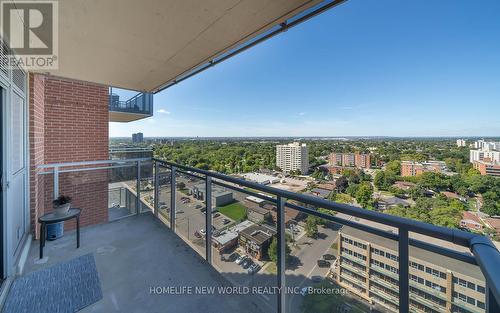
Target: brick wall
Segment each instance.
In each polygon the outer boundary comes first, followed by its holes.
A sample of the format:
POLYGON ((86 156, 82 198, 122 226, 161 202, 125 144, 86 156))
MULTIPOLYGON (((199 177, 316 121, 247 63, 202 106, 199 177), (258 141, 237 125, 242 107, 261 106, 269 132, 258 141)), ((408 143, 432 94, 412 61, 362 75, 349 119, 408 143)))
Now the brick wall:
MULTIPOLYGON (((108 104, 108 88, 103 86, 90 83, 79 82, 35 74, 30 74, 30 134, 31 182, 32 196, 31 211, 32 221, 45 212, 52 210, 53 186, 53 175, 35 175, 37 165, 43 164, 100 160, 108 159, 108 125, 109 121, 108 104)), ((72 205, 76 207, 82 208, 81 226, 107 222, 108 192, 108 173, 104 170, 96 171, 65 173, 60 174, 59 186, 60 194, 68 195, 73 198, 72 205)), ((66 222, 64 227, 68 230, 74 228, 74 222, 66 222)))
MULTIPOLYGON (((44 163, 44 94, 45 80, 44 76, 38 75, 29 75, 29 135, 30 141, 29 145, 30 151, 30 163, 31 167, 30 174, 30 225, 36 225, 37 218, 44 213, 44 177, 36 174, 41 171, 35 167, 44 163)), ((37 239, 39 228, 33 230, 37 239)))

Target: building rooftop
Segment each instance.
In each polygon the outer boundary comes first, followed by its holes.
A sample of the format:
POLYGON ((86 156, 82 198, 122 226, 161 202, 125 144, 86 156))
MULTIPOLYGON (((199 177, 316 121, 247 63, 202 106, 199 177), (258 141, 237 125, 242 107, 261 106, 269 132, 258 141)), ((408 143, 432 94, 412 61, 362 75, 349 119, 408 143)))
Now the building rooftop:
POLYGON ((262 244, 268 240, 277 233, 273 230, 267 227, 260 225, 255 224, 245 229, 240 232, 240 235, 246 238, 251 239, 257 243, 258 244, 262 244))
MULTIPOLYGON (((484 280, 484 278, 479 267, 444 256, 427 251, 416 247, 410 246, 410 258, 420 260, 431 263, 449 270, 460 273, 479 280, 484 280)), ((358 238, 363 241, 368 242, 393 251, 397 254, 398 248, 398 242, 391 240, 360 230, 351 227, 345 226, 341 229, 341 233, 358 238)))

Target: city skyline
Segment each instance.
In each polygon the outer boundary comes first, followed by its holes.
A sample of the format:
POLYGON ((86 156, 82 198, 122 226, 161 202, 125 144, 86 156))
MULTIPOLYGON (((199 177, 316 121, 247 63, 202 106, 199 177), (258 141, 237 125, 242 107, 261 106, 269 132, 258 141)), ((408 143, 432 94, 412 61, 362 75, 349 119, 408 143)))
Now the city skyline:
POLYGON ((146 137, 229 137, 289 136, 293 137, 332 136, 464 137, 469 136, 487 137, 500 135, 500 90, 497 78, 500 73, 500 44, 495 38, 500 38, 500 29, 497 14, 500 4, 494 1, 486 1, 480 6, 462 1, 443 1, 432 4, 432 11, 426 3, 403 3, 387 0, 390 10, 378 3, 350 1, 260 45, 154 96, 155 110, 154 117, 128 124, 110 124, 110 137, 128 137, 133 132, 142 131, 146 137), (473 120, 470 114, 476 114, 478 118, 473 120))

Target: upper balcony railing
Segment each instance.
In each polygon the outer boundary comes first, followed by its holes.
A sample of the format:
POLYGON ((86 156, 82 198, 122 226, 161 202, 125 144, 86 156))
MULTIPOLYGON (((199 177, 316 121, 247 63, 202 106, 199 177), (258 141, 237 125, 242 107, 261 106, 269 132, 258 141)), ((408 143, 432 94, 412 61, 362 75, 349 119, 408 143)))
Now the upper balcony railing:
POLYGON ((127 100, 120 100, 120 96, 112 92, 112 89, 110 89, 109 100, 109 106, 110 116, 113 121, 121 122, 125 121, 126 122, 130 121, 144 118, 149 117, 153 115, 153 93, 139 93, 127 100))
MULTIPOLYGON (((413 292, 410 285, 420 287, 410 282, 410 258, 419 258, 414 254, 417 249, 437 256, 434 264, 442 268, 450 266, 444 259, 452 259, 459 267, 472 266, 479 269, 484 279, 480 279, 483 298, 479 309, 467 304, 467 310, 473 312, 500 313, 500 253, 492 242, 487 237, 455 229, 447 228, 338 203, 312 196, 275 188, 214 172, 177 164, 156 158, 143 159, 112 160, 44 165, 40 167, 46 174, 53 174, 53 186, 54 198, 59 194, 61 174, 73 172, 125 167, 135 164, 134 183, 127 187, 135 193, 136 207, 142 207, 141 202, 150 201, 148 206, 153 209, 153 214, 165 223, 195 250, 206 258, 207 262, 218 270, 222 264, 213 254, 220 240, 221 221, 221 217, 216 218, 216 209, 224 205, 217 203, 230 190, 238 194, 238 200, 247 196, 261 199, 271 204, 275 213, 275 224, 270 225, 277 243, 276 283, 279 290, 285 290, 295 284, 285 261, 290 231, 287 226, 285 211, 295 211, 339 225, 346 226, 366 233, 366 238, 359 238, 369 243, 373 238, 382 238, 393 242, 398 255, 391 258, 386 264, 397 263, 397 268, 391 267, 391 281, 395 282, 392 294, 397 295, 397 306, 392 305, 392 311, 397 310, 402 313, 408 313, 416 305, 414 299, 418 293, 413 292), (435 241, 447 242, 456 246, 466 247, 470 253, 435 243, 435 241), (336 215, 328 214, 318 208, 336 211, 336 215), (386 228, 374 226, 367 221, 376 223, 386 228), (423 235, 433 240, 420 240, 423 235), (146 163, 151 170, 143 170, 146 163), (387 227, 391 227, 394 231, 388 231, 387 227), (187 219, 188 215, 196 218, 187 219), (190 201, 195 203, 184 205, 190 201)), ((278 292, 276 299, 268 299, 267 304, 276 312, 292 312, 293 299, 288 297, 285 292, 278 292)), ((448 290, 447 309, 453 311, 453 307, 460 306, 460 302, 454 292, 448 290)), ((439 271, 440 286, 444 284, 441 275, 445 275, 448 282, 446 289, 454 289, 452 279, 439 271)), ((358 254, 359 262, 371 268, 371 260, 358 254)), ((366 270, 366 275, 360 275, 365 279, 371 271, 366 270)), ((421 292, 428 293, 427 289, 420 288, 421 292)), ((137 215, 144 210, 135 210, 137 215)), ((315 262, 314 258, 306 262, 315 262)), ((119 181, 131 179, 127 177, 119 181)), ((333 244, 329 241, 328 248, 333 244)), ((343 252, 337 258, 342 258, 343 252)), ((366 293, 372 293, 369 288, 366 293)))

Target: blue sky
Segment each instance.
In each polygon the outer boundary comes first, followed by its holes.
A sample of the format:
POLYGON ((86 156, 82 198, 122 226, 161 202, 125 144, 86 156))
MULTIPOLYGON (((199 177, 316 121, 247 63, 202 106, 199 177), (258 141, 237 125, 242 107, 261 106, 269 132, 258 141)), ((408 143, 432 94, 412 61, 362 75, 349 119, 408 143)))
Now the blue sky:
POLYGON ((110 123, 110 136, 130 136, 132 132, 142 131, 146 137, 161 136, 374 136, 500 136, 500 1, 433 0, 417 1, 383 0, 352 0, 302 24, 208 70, 154 96, 155 117, 126 124, 110 123))

